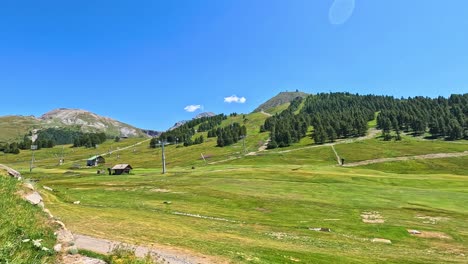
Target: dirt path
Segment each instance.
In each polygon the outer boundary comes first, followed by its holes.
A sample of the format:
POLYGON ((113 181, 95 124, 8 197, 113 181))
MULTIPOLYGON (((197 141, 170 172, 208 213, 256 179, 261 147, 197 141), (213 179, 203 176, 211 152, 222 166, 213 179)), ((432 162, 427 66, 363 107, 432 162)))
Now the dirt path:
POLYGON ((353 167, 366 165, 371 164, 388 162, 399 161, 413 160, 430 159, 437 159, 444 158, 457 157, 468 156, 468 151, 463 151, 465 152, 447 153, 440 153, 430 154, 411 156, 400 157, 388 158, 384 158, 369 160, 345 164, 344 167, 353 167))
MULTIPOLYGON (((268 142, 271 140, 269 139, 263 146, 259 147, 258 151, 248 153, 247 156, 255 156, 260 152, 264 152, 270 154, 276 154, 287 153, 300 150, 315 148, 330 146, 332 147, 334 151, 336 156, 337 156, 338 164, 342 164, 340 158, 333 146, 339 144, 351 143, 363 140, 370 139, 376 136, 380 132, 373 128, 368 131, 366 136, 338 141, 337 142, 329 143, 318 145, 314 145, 298 148, 288 150, 278 151, 274 151, 268 152, 267 150, 268 142)), ((241 158, 242 156, 233 157, 226 159, 207 163, 211 165, 225 162, 241 158)), ((268 114, 267 112, 263 114, 268 114)))
POLYGON ((212 257, 202 256, 202 255, 185 250, 174 248, 167 246, 153 244, 152 246, 138 246, 126 244, 119 242, 77 234, 74 234, 75 240, 75 245, 80 249, 84 249, 103 254, 109 254, 115 247, 122 246, 133 248, 137 257, 144 257, 149 254, 155 260, 159 263, 170 264, 195 264, 202 263, 200 264, 219 263, 226 263, 228 262, 212 257))
POLYGON ((106 152, 102 154, 99 155, 103 156, 107 154, 111 154, 115 152, 119 152, 130 148, 135 147, 142 144, 142 143, 150 141, 152 139, 146 139, 146 140, 138 142, 134 144, 121 148, 116 149, 111 151, 106 152))
POLYGON ((331 147, 333 151, 334 152, 337 159, 338 165, 341 165, 341 160, 337 152, 334 147, 334 145, 331 145, 331 147))
POLYGON ((272 115, 263 111, 262 109, 261 112, 261 113, 269 117, 273 116, 272 115))
POLYGON ((356 138, 352 138, 343 140, 339 140, 335 142, 318 145, 313 145, 300 148, 298 148, 287 150, 275 152, 269 152, 272 154, 283 153, 287 153, 295 151, 320 147, 328 146, 332 146, 340 144, 354 143, 353 142, 365 140, 373 138, 379 133, 379 131, 373 128, 371 130, 370 128, 366 136, 364 136, 356 138))

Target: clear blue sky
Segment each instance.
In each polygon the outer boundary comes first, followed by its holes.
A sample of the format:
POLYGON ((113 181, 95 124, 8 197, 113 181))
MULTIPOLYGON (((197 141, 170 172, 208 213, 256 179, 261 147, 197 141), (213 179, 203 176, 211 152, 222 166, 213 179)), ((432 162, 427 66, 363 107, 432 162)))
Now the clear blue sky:
POLYGON ((0 115, 17 114, 38 116, 54 108, 81 108, 120 120, 142 128, 165 130, 178 120, 189 119, 202 110, 189 113, 183 109, 191 105, 201 105, 204 110, 219 113, 247 113, 280 91, 297 89, 311 93, 334 91, 346 91, 363 94, 372 93, 407 97, 417 95, 434 96, 468 92, 468 0, 397 0, 387 1, 365 0, 273 0, 246 0, 96 1, 39 1, 5 0, 0 2, 0 88, 2 92, 0 115), (246 98, 244 103, 225 103, 224 98, 233 95, 246 98))

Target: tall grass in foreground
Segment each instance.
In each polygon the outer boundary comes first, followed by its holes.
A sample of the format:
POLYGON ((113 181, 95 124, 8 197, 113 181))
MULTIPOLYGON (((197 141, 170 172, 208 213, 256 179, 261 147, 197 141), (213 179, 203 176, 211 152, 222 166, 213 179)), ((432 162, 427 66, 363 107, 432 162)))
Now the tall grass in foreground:
POLYGON ((20 264, 23 263, 27 264, 44 263, 54 263, 55 256, 52 249, 56 239, 55 238, 52 227, 48 222, 47 218, 43 213, 40 208, 36 207, 21 199, 17 193, 21 187, 19 182, 15 179, 4 176, 0 174, 0 263, 20 264), (34 240, 40 240, 41 246, 34 245, 34 240))

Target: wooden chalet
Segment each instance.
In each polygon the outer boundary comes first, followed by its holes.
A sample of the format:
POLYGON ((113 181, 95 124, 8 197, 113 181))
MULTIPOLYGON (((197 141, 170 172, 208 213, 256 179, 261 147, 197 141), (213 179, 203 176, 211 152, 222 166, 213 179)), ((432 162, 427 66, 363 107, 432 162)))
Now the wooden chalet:
POLYGON ((114 175, 118 175, 125 174, 123 173, 129 174, 130 172, 133 168, 128 164, 118 164, 114 166, 109 170, 110 175, 111 174, 114 175))
POLYGON ((101 164, 105 163, 105 161, 104 157, 100 156, 101 155, 97 155, 92 157, 91 156, 88 160, 87 158, 87 166, 98 166, 96 165, 101 164))

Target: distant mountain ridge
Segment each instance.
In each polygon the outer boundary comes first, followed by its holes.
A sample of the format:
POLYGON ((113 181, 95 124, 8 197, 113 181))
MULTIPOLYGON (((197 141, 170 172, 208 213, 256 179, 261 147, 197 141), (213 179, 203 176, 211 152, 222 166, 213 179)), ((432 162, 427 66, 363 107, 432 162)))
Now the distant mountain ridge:
POLYGON ((78 109, 58 108, 44 114, 39 118, 47 127, 62 126, 70 126, 77 125, 81 126, 81 131, 86 132, 104 132, 111 136, 136 137, 145 135, 142 130, 111 118, 101 116, 86 110, 78 109))
MULTIPOLYGON (((10 115, 0 117, 0 141, 13 141, 22 140, 23 136, 29 133, 32 129, 45 128, 69 128, 73 127, 78 128, 83 132, 103 132, 110 136, 135 137, 144 137, 149 136, 143 130, 108 117, 104 117, 86 110, 78 109, 58 108, 44 114, 38 118, 34 116, 10 115)), ((153 131, 148 134, 157 134, 157 131, 153 131)))
MULTIPOLYGON (((211 117, 216 115, 215 113, 211 112, 203 112, 194 117, 192 120, 195 119, 206 117, 211 117)), ((190 121, 191 120, 182 120, 177 122, 171 127, 166 131, 170 131, 175 129, 181 126, 190 121)))
POLYGON ((268 100, 264 103, 257 107, 253 112, 267 111, 268 110, 292 101, 296 98, 299 97, 306 98, 309 94, 303 92, 297 91, 295 92, 280 92, 279 94, 268 100))

